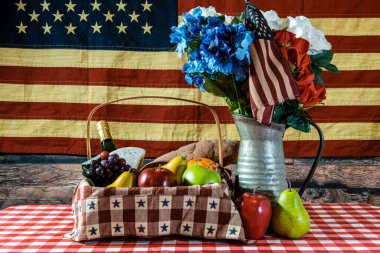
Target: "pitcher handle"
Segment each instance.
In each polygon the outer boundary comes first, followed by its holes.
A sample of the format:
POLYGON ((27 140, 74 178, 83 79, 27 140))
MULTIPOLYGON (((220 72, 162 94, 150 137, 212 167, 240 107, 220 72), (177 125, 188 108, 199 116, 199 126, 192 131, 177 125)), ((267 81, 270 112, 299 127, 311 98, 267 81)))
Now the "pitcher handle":
POLYGON ((316 129, 319 135, 319 146, 316 157, 315 158, 308 175, 307 176, 302 186, 299 190, 298 194, 302 197, 307 185, 310 181, 313 176, 316 169, 319 163, 320 159, 321 158, 324 146, 324 137, 322 131, 318 125, 313 121, 309 119, 310 124, 316 129))

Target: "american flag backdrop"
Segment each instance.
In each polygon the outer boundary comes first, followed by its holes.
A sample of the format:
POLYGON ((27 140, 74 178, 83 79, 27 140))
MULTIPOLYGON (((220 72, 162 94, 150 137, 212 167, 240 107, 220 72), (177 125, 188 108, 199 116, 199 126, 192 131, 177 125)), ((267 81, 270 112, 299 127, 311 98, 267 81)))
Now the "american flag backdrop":
POLYGON ((251 63, 249 71, 249 96, 254 118, 259 122, 265 124, 271 124, 275 106, 288 100, 298 99, 299 95, 297 84, 292 76, 289 64, 282 55, 274 41, 271 29, 260 10, 252 4, 247 3, 245 13, 245 21, 247 29, 254 33, 254 40, 250 48, 251 63))
MULTIPOLYGON (((109 100, 131 96, 152 95, 172 96, 200 101, 213 107, 221 118, 223 139, 238 140, 238 135, 231 116, 223 100, 188 86, 181 71, 183 60, 177 58, 176 52, 169 52, 169 28, 177 23, 181 14, 197 6, 215 6, 218 12, 233 15, 244 10, 244 0, 80 0, 2 0, 0 8, 0 153, 18 153, 85 154, 85 135, 87 115, 94 106, 109 100)), ((333 63, 341 70, 340 74, 323 73, 327 91, 325 105, 309 110, 313 117, 323 130, 326 139, 324 156, 380 156, 380 0, 352 0, 348 1, 332 0, 255 0, 254 4, 262 10, 276 10, 281 17, 303 15, 309 17, 315 27, 325 32, 335 51, 333 63)), ((134 101, 108 106, 95 115, 94 120, 107 119, 117 146, 134 146, 146 148, 148 157, 155 157, 194 141, 216 138, 213 120, 205 109, 179 102, 160 100, 134 101)), ((284 136, 285 153, 287 157, 313 156, 317 150, 318 136, 314 131, 308 134, 289 129, 284 136)), ((95 154, 100 148, 95 123, 91 136, 95 154)))

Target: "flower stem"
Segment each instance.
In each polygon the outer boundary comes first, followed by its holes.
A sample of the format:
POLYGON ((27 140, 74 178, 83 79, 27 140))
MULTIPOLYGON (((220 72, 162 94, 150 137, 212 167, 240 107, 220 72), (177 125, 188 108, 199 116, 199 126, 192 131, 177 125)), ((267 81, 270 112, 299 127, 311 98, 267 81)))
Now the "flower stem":
POLYGON ((236 95, 237 102, 239 107, 240 114, 243 115, 244 115, 244 113, 240 103, 240 101, 238 93, 237 88, 234 77, 232 75, 232 79, 234 87, 234 88, 236 95))

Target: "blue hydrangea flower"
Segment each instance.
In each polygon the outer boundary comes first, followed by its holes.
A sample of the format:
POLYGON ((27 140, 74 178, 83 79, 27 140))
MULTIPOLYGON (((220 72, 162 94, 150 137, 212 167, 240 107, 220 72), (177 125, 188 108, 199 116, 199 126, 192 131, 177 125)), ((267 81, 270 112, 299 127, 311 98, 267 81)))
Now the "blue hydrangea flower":
POLYGON ((202 16, 202 9, 198 7, 182 15, 183 22, 176 27, 171 27, 170 42, 177 44, 176 50, 181 58, 186 51, 188 57, 188 61, 183 67, 182 71, 186 74, 185 79, 188 84, 193 85, 204 91, 205 76, 211 79, 216 79, 219 73, 227 75, 231 75, 238 81, 244 81, 248 75, 248 66, 250 63, 249 45, 253 42, 254 36, 250 31, 246 31, 245 27, 243 23, 228 25, 224 24, 223 20, 223 16, 212 16, 206 17, 202 16))

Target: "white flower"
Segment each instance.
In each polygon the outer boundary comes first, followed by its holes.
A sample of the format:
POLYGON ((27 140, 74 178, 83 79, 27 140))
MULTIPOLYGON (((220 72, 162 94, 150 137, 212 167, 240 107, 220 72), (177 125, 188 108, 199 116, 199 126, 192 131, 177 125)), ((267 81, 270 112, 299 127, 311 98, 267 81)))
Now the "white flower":
POLYGON ((202 9, 201 10, 201 15, 205 17, 213 17, 222 15, 218 13, 217 13, 215 9, 215 7, 211 6, 207 8, 203 7, 197 7, 190 10, 189 12, 192 16, 194 14, 194 10, 198 8, 202 9))
POLYGON ((316 54, 320 53, 324 50, 331 50, 331 45, 327 40, 325 37, 325 34, 321 31, 314 28, 313 28, 310 35, 310 42, 311 46, 309 52, 309 54, 313 55, 316 54))
POLYGON ((192 16, 194 13, 194 9, 199 8, 201 9, 201 15, 204 17, 217 17, 224 16, 225 18, 224 24, 227 25, 229 25, 232 21, 234 17, 232 16, 225 15, 217 12, 215 8, 216 7, 210 6, 208 8, 202 7, 197 7, 190 10, 189 12, 192 16))
POLYGON ((287 17, 287 19, 281 27, 295 34, 297 38, 302 38, 310 42, 310 48, 308 54, 312 55, 320 53, 324 50, 331 50, 331 44, 327 41, 323 32, 313 27, 309 19, 303 16, 298 16, 295 18, 291 17, 287 17))
POLYGON ((213 17, 222 15, 218 13, 217 14, 215 7, 211 6, 207 8, 201 7, 202 11, 202 16, 207 17, 213 17))
POLYGON ((268 24, 272 30, 277 30, 281 28, 282 22, 278 15, 274 10, 269 10, 271 11, 262 12, 262 13, 267 21, 268 23, 268 24))
POLYGON ((226 25, 230 25, 234 17, 232 16, 225 15, 225 19, 224 24, 226 25))

